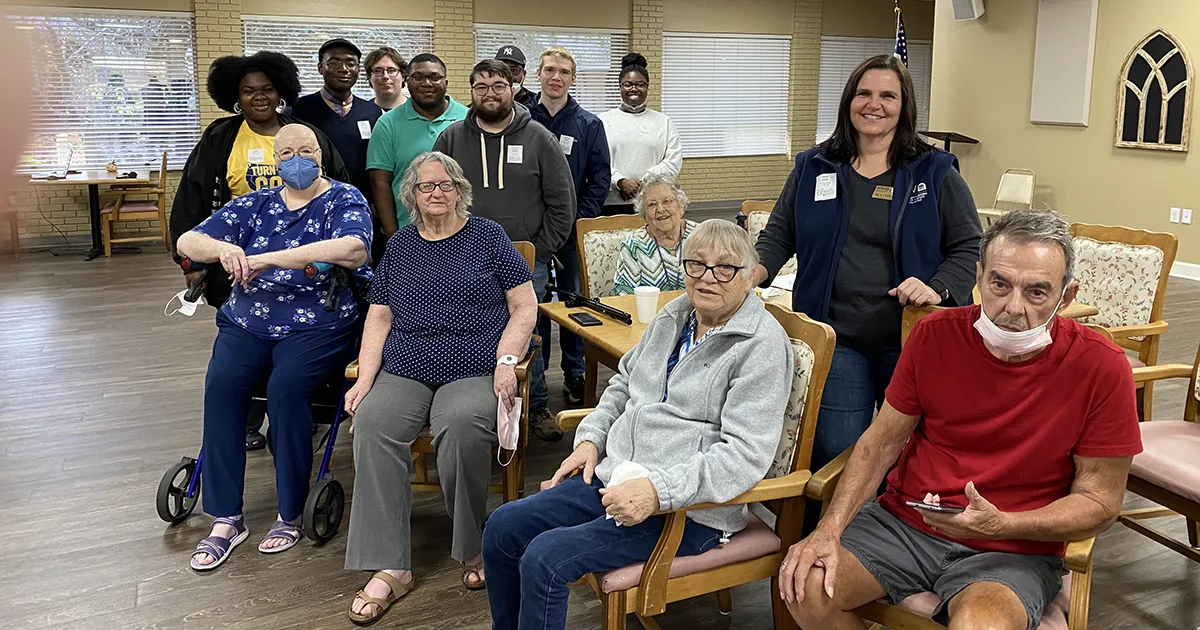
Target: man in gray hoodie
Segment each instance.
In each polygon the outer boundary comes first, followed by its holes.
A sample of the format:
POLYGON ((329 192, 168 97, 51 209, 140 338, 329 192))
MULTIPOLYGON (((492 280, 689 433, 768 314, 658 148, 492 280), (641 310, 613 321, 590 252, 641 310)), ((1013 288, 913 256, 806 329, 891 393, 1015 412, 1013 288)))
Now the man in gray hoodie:
MULTIPOLYGON (((562 248, 574 224, 576 201, 570 168, 555 135, 532 120, 528 109, 514 103, 511 72, 503 62, 488 58, 476 64, 470 76, 472 103, 466 118, 447 127, 436 140, 433 148, 455 159, 472 185, 474 199, 471 212, 498 222, 513 241, 531 241, 536 247, 534 288, 540 302, 545 300, 548 277, 547 263, 552 254, 562 248)), ((555 442, 562 437, 548 409, 548 397, 545 385, 545 365, 539 352, 533 363, 530 408, 533 433, 546 440, 555 442)))

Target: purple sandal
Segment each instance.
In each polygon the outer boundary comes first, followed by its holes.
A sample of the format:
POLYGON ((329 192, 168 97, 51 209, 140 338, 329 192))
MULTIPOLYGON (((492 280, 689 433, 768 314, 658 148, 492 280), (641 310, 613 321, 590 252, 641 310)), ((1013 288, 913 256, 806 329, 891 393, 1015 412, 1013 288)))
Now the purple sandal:
POLYGON ((199 543, 192 555, 190 565, 193 570, 200 571, 206 571, 214 569, 221 565, 228 557, 232 550, 248 538, 249 532, 241 517, 237 518, 219 517, 213 520, 213 525, 222 524, 228 525, 235 529, 235 535, 229 538, 213 535, 208 536, 199 543), (207 554, 215 558, 214 562, 204 565, 198 563, 197 558, 198 554, 207 554))
POLYGON ((304 535, 297 525, 283 520, 277 520, 264 537, 258 548, 260 552, 266 554, 279 553, 287 550, 295 546, 304 535), (266 547, 265 544, 268 540, 275 538, 283 539, 287 541, 284 545, 271 548, 266 547))

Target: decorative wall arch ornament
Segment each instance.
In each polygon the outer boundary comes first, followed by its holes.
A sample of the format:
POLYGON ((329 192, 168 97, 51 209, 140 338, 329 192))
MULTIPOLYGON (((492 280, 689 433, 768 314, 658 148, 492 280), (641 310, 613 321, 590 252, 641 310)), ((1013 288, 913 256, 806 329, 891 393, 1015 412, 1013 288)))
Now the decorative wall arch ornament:
POLYGON ((1120 147, 1184 152, 1188 150, 1193 93, 1192 86, 1194 73, 1190 57, 1180 41, 1164 29, 1157 28, 1140 41, 1128 55, 1122 69, 1119 81, 1117 111, 1115 122, 1115 146, 1120 147))

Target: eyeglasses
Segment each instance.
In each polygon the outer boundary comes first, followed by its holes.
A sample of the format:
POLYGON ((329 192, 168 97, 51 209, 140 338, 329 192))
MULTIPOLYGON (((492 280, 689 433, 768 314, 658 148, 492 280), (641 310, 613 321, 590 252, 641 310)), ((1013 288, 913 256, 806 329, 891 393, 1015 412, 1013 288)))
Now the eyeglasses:
POLYGON ((308 148, 302 148, 297 151, 294 151, 290 149, 284 149, 277 152, 277 155, 281 161, 285 161, 297 155, 308 158, 315 158, 316 149, 308 148))
POLYGON ((429 75, 419 74, 414 74, 409 76, 408 80, 414 84, 418 85, 427 82, 434 83, 438 83, 444 80, 444 76, 436 74, 429 75))
POLYGON ((490 90, 497 95, 501 95, 502 91, 507 89, 511 86, 507 83, 501 83, 492 85, 480 84, 472 86, 472 90, 476 96, 482 97, 487 95, 490 90))
POLYGON ((416 189, 423 193, 432 193, 436 187, 437 188, 446 193, 452 192, 456 189, 456 185, 450 181, 445 181, 441 182, 421 182, 416 185, 416 189))
POLYGON ((698 260, 687 259, 683 261, 685 273, 690 277, 696 279, 702 278, 708 271, 712 271, 713 276, 719 283, 726 283, 732 281, 739 271, 745 267, 725 264, 708 265, 698 260))
POLYGON ((401 73, 400 68, 390 67, 378 67, 372 69, 370 72, 371 76, 375 78, 381 78, 385 76, 393 77, 401 73))
POLYGON ((637 82, 625 81, 620 84, 621 87, 627 89, 637 88, 643 90, 648 89, 649 85, 647 82, 637 82))
POLYGON ((340 60, 334 59, 329 59, 322 62, 322 65, 329 70, 336 70, 340 68, 344 68, 352 71, 358 69, 360 65, 360 61, 353 59, 340 60))

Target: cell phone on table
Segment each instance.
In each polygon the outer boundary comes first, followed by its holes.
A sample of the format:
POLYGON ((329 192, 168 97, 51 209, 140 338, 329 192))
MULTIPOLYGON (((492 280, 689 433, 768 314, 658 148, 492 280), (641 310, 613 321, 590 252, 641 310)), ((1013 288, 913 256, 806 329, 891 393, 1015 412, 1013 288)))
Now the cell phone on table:
POLYGON ((966 510, 965 508, 956 506, 939 504, 931 504, 922 502, 910 501, 906 501, 906 505, 914 508, 933 512, 948 513, 960 513, 966 510))
POLYGON ((584 327, 603 325, 602 321, 590 314, 586 313, 569 313, 569 318, 584 327))

